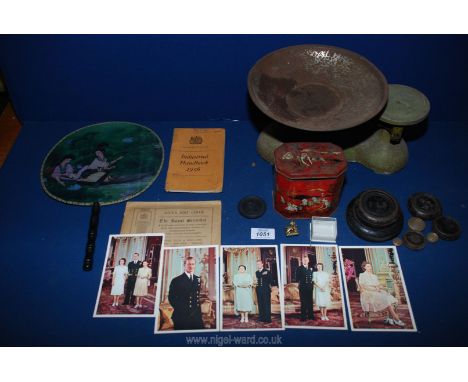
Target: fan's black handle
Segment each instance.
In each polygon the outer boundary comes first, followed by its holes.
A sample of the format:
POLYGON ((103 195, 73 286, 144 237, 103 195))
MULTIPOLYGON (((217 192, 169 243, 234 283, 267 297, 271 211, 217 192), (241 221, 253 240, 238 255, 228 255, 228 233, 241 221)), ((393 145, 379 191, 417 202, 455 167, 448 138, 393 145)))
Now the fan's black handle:
POLYGON ((100 205, 98 202, 94 202, 92 208, 92 212, 89 225, 88 236, 86 247, 85 255, 83 265, 83 271, 91 271, 93 266, 93 260, 95 248, 95 244, 97 235, 98 225, 99 221, 100 205))

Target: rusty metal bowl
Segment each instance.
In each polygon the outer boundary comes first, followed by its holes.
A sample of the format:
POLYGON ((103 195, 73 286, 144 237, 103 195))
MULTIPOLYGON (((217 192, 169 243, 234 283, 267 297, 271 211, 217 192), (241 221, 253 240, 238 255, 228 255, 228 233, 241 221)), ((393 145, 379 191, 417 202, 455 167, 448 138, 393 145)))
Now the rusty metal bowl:
POLYGON ((330 131, 346 129, 359 125, 371 119, 381 112, 387 102, 388 94, 388 84, 383 74, 367 59, 351 51, 337 47, 320 45, 298 45, 284 48, 273 52, 260 59, 248 73, 248 88, 251 99, 259 109, 274 120, 288 126, 300 129, 314 131, 330 131))

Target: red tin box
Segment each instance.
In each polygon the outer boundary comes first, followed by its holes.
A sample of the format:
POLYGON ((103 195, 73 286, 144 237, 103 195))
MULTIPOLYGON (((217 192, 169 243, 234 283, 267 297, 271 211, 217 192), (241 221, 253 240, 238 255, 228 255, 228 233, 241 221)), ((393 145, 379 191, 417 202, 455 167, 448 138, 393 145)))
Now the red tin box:
POLYGON ((327 216, 332 215, 338 204, 347 166, 347 162, 342 149, 338 146, 330 143, 317 143, 304 142, 300 143, 284 143, 274 151, 275 161, 275 187, 274 200, 275 208, 279 213, 288 218, 309 218, 313 216, 327 216))

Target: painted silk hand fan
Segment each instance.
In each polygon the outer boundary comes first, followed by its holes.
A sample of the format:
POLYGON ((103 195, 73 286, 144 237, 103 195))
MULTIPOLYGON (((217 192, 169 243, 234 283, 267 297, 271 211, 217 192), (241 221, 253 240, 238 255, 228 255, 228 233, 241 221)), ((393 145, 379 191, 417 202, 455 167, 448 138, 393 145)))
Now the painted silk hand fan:
POLYGON ((49 152, 43 162, 40 175, 43 189, 51 197, 64 203, 85 206, 92 206, 92 211, 83 267, 86 272, 92 269, 93 259, 99 216, 100 206, 126 201, 140 194, 150 187, 158 176, 162 167, 164 158, 164 148, 158 135, 150 129, 138 124, 127 122, 105 122, 86 126, 75 131, 62 138, 49 152))

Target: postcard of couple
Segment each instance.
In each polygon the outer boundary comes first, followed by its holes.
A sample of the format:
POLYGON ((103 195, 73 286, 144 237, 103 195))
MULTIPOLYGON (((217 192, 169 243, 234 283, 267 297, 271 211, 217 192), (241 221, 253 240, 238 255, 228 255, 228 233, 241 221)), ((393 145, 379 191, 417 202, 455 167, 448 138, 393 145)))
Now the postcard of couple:
POLYGON ((93 317, 153 317, 155 313, 155 298, 158 286, 158 276, 160 261, 164 243, 164 234, 160 233, 152 234, 110 235, 99 288, 93 317))
POLYGON ((220 288, 222 299, 222 306, 220 307, 221 331, 239 330, 243 331, 284 330, 284 316, 283 293, 279 267, 278 248, 274 245, 260 245, 256 246, 221 246, 221 270, 222 280, 220 288))
POLYGON ((338 259, 338 247, 334 245, 295 244, 291 245, 281 244, 282 273, 284 288, 284 299, 286 328, 313 329, 328 329, 343 330, 347 329, 347 325, 342 288, 340 266, 338 259))

